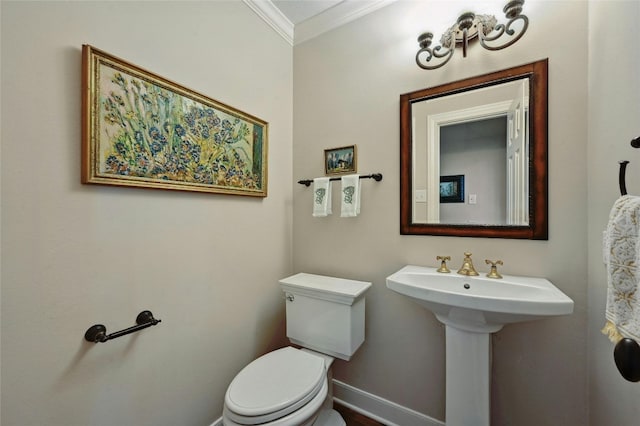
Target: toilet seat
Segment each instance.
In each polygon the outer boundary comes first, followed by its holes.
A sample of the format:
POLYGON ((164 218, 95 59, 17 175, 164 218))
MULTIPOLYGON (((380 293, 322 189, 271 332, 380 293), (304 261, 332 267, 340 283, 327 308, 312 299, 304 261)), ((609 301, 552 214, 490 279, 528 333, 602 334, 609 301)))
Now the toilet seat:
POLYGON ((245 425, 255 425, 274 421, 289 415, 300 409, 313 400, 323 401, 327 391, 325 362, 323 358, 291 347, 285 347, 262 356, 249 364, 233 379, 225 395, 225 413, 232 422, 245 425))

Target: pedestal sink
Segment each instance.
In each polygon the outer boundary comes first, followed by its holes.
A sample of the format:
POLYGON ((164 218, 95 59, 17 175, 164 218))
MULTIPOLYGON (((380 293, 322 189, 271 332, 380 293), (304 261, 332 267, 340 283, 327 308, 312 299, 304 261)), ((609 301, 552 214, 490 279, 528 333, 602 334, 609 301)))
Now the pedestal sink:
POLYGON ((490 421, 490 376, 491 368, 490 345, 490 334, 499 331, 505 324, 528 321, 554 316, 571 314, 573 310, 573 301, 547 280, 542 278, 503 275, 503 279, 464 276, 453 273, 438 273, 436 268, 408 265, 386 278, 387 287, 410 298, 434 313, 437 319, 445 324, 446 336, 446 425, 451 426, 488 426, 490 421))

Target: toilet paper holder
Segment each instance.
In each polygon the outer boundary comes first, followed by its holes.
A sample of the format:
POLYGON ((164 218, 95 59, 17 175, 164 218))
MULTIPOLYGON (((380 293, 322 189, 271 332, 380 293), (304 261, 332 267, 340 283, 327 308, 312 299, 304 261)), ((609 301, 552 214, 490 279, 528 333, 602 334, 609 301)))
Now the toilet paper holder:
POLYGON ((156 325, 162 321, 159 319, 155 319, 151 311, 146 310, 141 312, 140 312, 136 318, 136 325, 107 335, 107 330, 105 326, 101 324, 96 324, 92 326, 86 331, 84 336, 85 340, 95 343, 102 343, 131 333, 136 332, 148 327, 156 325))

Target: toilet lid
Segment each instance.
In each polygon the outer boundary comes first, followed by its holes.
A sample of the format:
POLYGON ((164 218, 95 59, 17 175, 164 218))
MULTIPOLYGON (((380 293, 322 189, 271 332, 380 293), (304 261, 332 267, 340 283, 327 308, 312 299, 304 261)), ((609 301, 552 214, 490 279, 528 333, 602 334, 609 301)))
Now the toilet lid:
POLYGON ((230 384, 225 396, 225 405, 232 420, 242 424, 258 424, 274 420, 294 412, 311 400, 319 392, 326 377, 326 372, 324 360, 317 356, 291 347, 287 347, 269 353, 253 361, 242 370, 238 374, 230 384))

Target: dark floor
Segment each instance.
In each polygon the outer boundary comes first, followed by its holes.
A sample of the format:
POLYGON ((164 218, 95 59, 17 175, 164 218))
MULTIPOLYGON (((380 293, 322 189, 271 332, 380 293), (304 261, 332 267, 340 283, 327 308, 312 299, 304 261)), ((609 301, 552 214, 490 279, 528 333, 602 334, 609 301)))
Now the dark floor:
POLYGON ((339 412, 345 421, 347 426, 384 426, 383 424, 369 418, 368 418, 361 414, 346 407, 336 403, 334 403, 334 409, 339 412))

